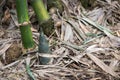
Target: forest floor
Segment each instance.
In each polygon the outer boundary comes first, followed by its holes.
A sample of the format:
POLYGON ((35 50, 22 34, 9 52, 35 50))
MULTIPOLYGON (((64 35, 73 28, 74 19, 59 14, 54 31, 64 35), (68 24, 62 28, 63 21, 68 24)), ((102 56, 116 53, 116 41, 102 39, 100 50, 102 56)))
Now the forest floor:
MULTIPOLYGON (((46 36, 49 42, 50 48, 52 54, 50 55, 45 55, 50 57, 51 59, 50 63, 47 65, 40 65, 38 61, 38 51, 37 53, 38 48, 37 46, 33 49, 29 51, 24 55, 24 50, 22 46, 20 31, 18 25, 15 4, 14 0, 8 0, 6 3, 6 0, 0 0, 0 80, 28 80, 32 78, 31 80, 120 80, 120 4, 119 0, 98 0, 94 3, 90 3, 91 7, 85 8, 80 4, 80 0, 61 0, 63 5, 64 9, 63 11, 56 10, 55 8, 51 8, 49 11, 50 15, 54 22, 54 25, 55 29, 50 35, 46 36), (27 63, 30 67, 30 70, 26 65, 27 63), (26 54, 30 54, 27 57, 26 54), (92 7, 92 4, 96 4, 94 5, 92 7)), ((33 9, 32 9, 30 4, 28 4, 29 13, 31 24, 32 25, 31 29, 33 33, 33 37, 36 44, 36 46, 39 42, 38 41, 39 37, 39 33, 38 31, 39 25, 36 19, 33 9)))

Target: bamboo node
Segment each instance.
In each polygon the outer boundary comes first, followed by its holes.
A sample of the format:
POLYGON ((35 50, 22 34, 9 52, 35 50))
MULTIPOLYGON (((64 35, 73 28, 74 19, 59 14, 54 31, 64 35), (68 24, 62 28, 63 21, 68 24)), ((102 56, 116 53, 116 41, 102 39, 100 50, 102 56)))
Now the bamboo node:
POLYGON ((29 21, 25 21, 27 22, 19 23, 18 22, 17 27, 21 27, 24 26, 31 24, 31 22, 29 21))

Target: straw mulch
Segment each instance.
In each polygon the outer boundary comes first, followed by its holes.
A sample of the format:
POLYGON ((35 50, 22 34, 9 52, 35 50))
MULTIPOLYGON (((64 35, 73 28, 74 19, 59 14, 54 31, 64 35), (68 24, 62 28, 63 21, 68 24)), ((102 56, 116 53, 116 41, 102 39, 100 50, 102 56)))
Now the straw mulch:
MULTIPOLYGON (((20 34, 19 27, 17 27, 17 20, 14 1, 11 0, 7 2, 4 2, 7 0, 4 0, 0 1, 0 19, 0 55, 0 80, 28 80, 34 76, 35 80, 119 80, 120 78, 120 1, 118 0, 98 0, 94 3, 95 5, 90 7, 89 9, 84 9, 80 3, 80 0, 61 0, 64 8, 64 11, 60 12, 56 10, 57 11, 55 11, 51 9, 50 15, 54 21, 54 25, 55 29, 53 33, 47 37, 50 43, 51 55, 41 55, 35 51, 37 51, 37 46, 33 49, 26 53, 30 55, 26 57, 26 54, 22 54, 24 50, 21 44, 21 39, 20 34), (51 62, 47 65, 39 65, 38 62, 38 55, 40 56, 44 56, 49 57, 51 58, 51 62), (30 65, 30 69, 32 71, 27 73, 26 69, 26 64, 30 65)), ((37 30, 39 26, 37 21, 36 20, 34 13, 30 5, 29 6, 29 12, 32 28, 31 28, 33 32, 33 37, 36 44, 38 44, 38 40, 39 34, 37 30)))

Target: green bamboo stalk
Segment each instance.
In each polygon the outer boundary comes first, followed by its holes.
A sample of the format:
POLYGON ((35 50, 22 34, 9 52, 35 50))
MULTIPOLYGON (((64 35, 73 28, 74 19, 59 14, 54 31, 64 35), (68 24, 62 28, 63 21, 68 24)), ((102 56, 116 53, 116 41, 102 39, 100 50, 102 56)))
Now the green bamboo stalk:
MULTIPOLYGON (((47 24, 50 24, 48 23, 50 19, 50 17, 42 1, 43 0, 31 0, 31 3, 33 8, 35 12, 37 17, 40 24, 40 31, 39 42, 38 49, 39 53, 43 53, 47 54, 51 53, 49 51, 49 44, 45 37, 44 32, 46 33, 45 29, 46 30, 50 30, 48 29, 52 27, 51 26, 47 24), (42 30, 43 27, 44 30, 42 30), (46 24, 48 25, 45 25, 46 24)), ((40 64, 47 64, 50 60, 50 58, 44 57, 39 57, 40 64)))
POLYGON ((34 10, 38 19, 38 20, 40 23, 49 19, 50 17, 42 1, 43 0, 31 0, 31 3, 34 10))
POLYGON ((26 49, 34 47, 34 43, 32 35, 32 32, 30 27, 31 25, 29 23, 28 9, 27 6, 27 0, 16 0, 16 8, 17 12, 18 22, 20 26, 21 35, 22 41, 24 48, 26 48, 26 49), (24 25, 22 24, 27 23, 24 25))
POLYGON ((42 1, 43 0, 31 0, 31 4, 34 10, 39 22, 41 28, 42 27, 44 32, 48 37, 54 30, 54 23, 52 19, 52 17, 51 19, 47 11, 47 10, 44 5, 42 1))

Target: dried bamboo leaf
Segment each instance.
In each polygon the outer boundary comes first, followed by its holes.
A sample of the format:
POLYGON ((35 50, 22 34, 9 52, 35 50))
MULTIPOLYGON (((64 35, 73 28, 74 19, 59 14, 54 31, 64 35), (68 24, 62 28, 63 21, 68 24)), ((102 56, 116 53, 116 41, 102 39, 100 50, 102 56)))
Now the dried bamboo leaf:
MULTIPOLYGON (((97 65, 103 70, 107 73, 108 73, 115 77, 119 77, 117 73, 111 68, 108 66, 98 58, 96 57, 92 54, 90 53, 93 53, 89 51, 91 50, 88 50, 91 49, 92 47, 95 51, 94 52, 96 52, 95 47, 94 49, 95 46, 91 46, 88 48, 90 49, 87 49, 86 53, 87 51, 87 54, 86 54, 90 59, 96 63, 96 65, 97 65)), ((98 49, 97 51, 99 51, 98 49)))
POLYGON ((110 64, 110 68, 114 70, 114 71, 117 70, 119 64, 119 60, 117 60, 113 59, 110 64))
POLYGON ((73 34, 71 26, 68 24, 66 24, 65 34, 64 38, 64 42, 65 41, 71 40, 69 41, 73 40, 73 34))
POLYGON ((87 54, 88 56, 89 57, 102 69, 106 72, 110 74, 115 77, 119 77, 117 73, 113 71, 113 69, 108 66, 99 59, 90 53, 87 54))
POLYGON ((112 31, 100 25, 95 22, 94 22, 91 20, 87 18, 82 18, 82 20, 92 25, 101 31, 102 31, 106 34, 105 32, 108 32, 112 34, 112 31))
POLYGON ((84 34, 83 33, 80 29, 78 24, 73 21, 69 21, 71 20, 67 21, 65 21, 71 25, 71 26, 79 36, 82 40, 85 40, 84 34))

